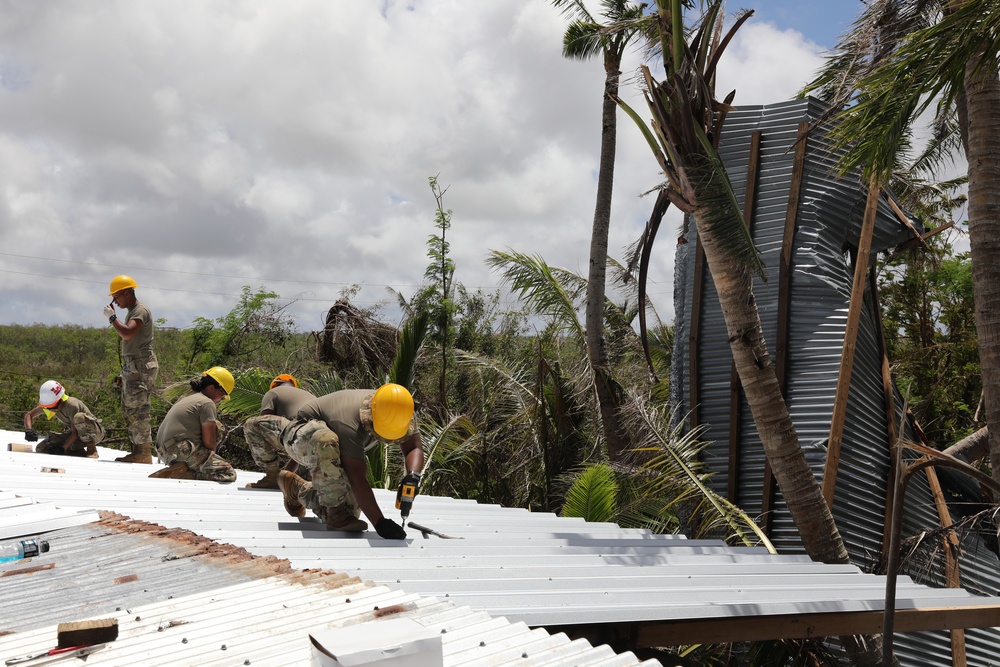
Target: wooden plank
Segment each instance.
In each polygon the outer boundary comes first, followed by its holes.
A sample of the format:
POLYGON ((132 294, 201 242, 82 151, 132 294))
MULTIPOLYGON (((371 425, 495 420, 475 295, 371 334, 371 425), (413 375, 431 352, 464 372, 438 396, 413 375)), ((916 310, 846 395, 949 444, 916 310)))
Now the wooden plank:
POLYGON ((841 359, 822 482, 822 493, 828 505, 832 507, 846 417, 857 338, 863 306, 866 278, 869 271, 870 252, 880 191, 873 179, 869 186, 868 194, 857 254, 841 359))
MULTIPOLYGON (((743 413, 742 406, 742 388, 735 362, 731 366, 730 381, 729 466, 727 496, 731 502, 738 504, 739 498, 741 445, 742 434, 741 427, 743 413)), ((744 189, 743 216, 752 238, 754 227, 754 214, 756 203, 760 155, 761 134, 759 130, 751 133, 747 172, 744 189)))
POLYGON ((704 251, 700 242, 700 236, 696 235, 695 262, 693 280, 695 289, 692 298, 689 339, 689 422, 691 431, 700 425, 700 390, 699 373, 700 327, 702 316, 702 304, 705 287, 705 260, 704 251))
POLYGON ((887 554, 890 542, 891 516, 895 487, 895 480, 899 465, 900 448, 896 447, 898 436, 896 423, 895 394, 884 334, 876 272, 873 266, 869 271, 868 280, 872 303, 872 317, 875 328, 876 339, 880 346, 882 386, 886 420, 887 452, 889 463, 886 482, 882 544, 882 552, 887 554))
MULTIPOLYGON (((777 324, 777 331, 775 345, 775 370, 779 384, 784 392, 787 379, 788 344, 790 321, 791 297, 795 232, 801 196, 801 188, 804 172, 810 124, 805 122, 799 124, 797 134, 791 179, 779 263, 779 278, 777 324)), ((775 507, 777 487, 770 465, 765 463, 762 496, 761 525, 766 535, 770 533, 770 519, 775 507)))

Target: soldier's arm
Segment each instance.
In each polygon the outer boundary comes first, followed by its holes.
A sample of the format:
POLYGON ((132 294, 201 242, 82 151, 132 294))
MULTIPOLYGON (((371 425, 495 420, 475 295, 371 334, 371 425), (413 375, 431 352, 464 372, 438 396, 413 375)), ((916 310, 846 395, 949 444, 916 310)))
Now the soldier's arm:
POLYGON ((216 422, 213 420, 201 424, 202 438, 202 443, 204 447, 214 452, 217 446, 217 438, 218 432, 216 422))
POLYGON ((119 320, 115 319, 110 323, 113 327, 125 341, 130 340, 136 336, 143 326, 142 320, 136 319, 130 319, 127 323, 123 323, 119 320))

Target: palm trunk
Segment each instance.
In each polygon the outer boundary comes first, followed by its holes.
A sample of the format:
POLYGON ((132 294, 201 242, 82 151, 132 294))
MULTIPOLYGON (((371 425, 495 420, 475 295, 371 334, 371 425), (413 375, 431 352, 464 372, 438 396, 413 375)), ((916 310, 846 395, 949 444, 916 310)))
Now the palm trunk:
MULTIPOLYGON (((809 556, 814 560, 826 563, 849 564, 850 558, 816 478, 803 453, 768 353, 752 288, 752 275, 720 248, 711 234, 703 234, 704 224, 698 224, 700 238, 719 297, 735 365, 768 461, 809 556)), ((882 636, 841 636, 841 642, 854 665, 876 667, 883 664, 882 636)))
POLYGON ((596 201, 591 241, 586 306, 586 340, 588 356, 594 375, 595 389, 601 415, 608 456, 611 461, 617 461, 628 444, 620 423, 616 388, 610 376, 610 367, 604 335, 604 310, 606 291, 606 273, 616 151, 617 111, 617 97, 620 73, 620 59, 611 54, 605 59, 606 78, 602 117, 602 136, 596 201))
POLYGON ((997 69, 985 64, 978 73, 979 59, 972 59, 966 67, 965 97, 968 127, 967 151, 969 186, 969 231, 974 283, 975 314, 980 356, 986 419, 989 428, 989 446, 992 478, 1000 482, 1000 80, 997 69))
POLYGON ((770 465, 808 554, 815 560, 827 563, 850 563, 849 556, 829 508, 822 496, 820 486, 803 453, 769 356, 753 294, 752 275, 719 247, 712 235, 703 233, 704 224, 698 223, 699 234, 719 297, 736 368, 770 465))

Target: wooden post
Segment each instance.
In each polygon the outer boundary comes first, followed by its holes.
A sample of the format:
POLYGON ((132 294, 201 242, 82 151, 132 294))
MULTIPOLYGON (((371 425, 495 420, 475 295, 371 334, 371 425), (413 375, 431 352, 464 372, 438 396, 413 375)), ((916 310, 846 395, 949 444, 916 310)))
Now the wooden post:
POLYGON ((880 191, 873 178, 868 187, 868 194, 856 260, 852 290, 849 306, 838 381, 835 398, 822 484, 822 493, 828 505, 832 507, 848 401, 858 331, 865 289, 865 279, 868 274, 870 251, 880 191))
MULTIPOLYGON (((729 500, 735 504, 739 504, 740 460, 741 450, 742 388, 735 362, 731 365, 730 386, 729 468, 727 493, 729 500)), ((751 134, 750 148, 744 192, 743 209, 743 217, 752 238, 760 155, 761 131, 756 131, 751 134)))
POLYGON ((876 336, 880 346, 882 383, 886 418, 887 451, 889 463, 885 495, 885 503, 882 546, 883 553, 887 553, 889 547, 891 523, 891 511, 895 487, 895 478, 899 465, 898 459, 900 448, 896 447, 898 436, 896 424, 895 393, 891 375, 891 370, 886 348, 884 330, 882 324, 880 301, 875 270, 873 266, 868 273, 869 288, 872 298, 873 321, 876 329, 876 336))
MULTIPOLYGON (((786 383, 792 281, 795 232, 801 195, 801 186, 804 175, 808 136, 810 125, 804 122, 798 126, 789 194, 780 255, 777 324, 777 331, 775 345, 775 368, 777 379, 783 391, 786 383)), ((765 465, 761 514, 761 523, 765 534, 769 532, 771 515, 774 509, 777 487, 770 465, 765 465)))

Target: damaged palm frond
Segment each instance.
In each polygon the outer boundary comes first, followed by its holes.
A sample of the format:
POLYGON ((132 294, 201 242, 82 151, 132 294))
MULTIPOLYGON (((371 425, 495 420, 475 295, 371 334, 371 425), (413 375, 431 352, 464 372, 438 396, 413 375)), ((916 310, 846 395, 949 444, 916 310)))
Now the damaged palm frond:
POLYGON ((412 389, 414 370, 417 358, 429 328, 429 312, 422 312, 405 323, 400 336, 398 348, 389 371, 387 380, 412 389))
POLYGON ((715 98, 714 83, 716 68, 723 52, 737 30, 753 13, 744 11, 738 18, 736 24, 723 34, 721 2, 713 2, 702 16, 702 23, 693 29, 690 46, 685 42, 681 3, 677 0, 658 0, 660 28, 666 74, 662 81, 657 81, 646 66, 642 68, 645 81, 647 103, 653 118, 647 125, 632 108, 619 102, 643 134, 667 179, 666 194, 671 202, 686 213, 697 213, 699 231, 711 236, 732 258, 745 266, 746 270, 764 278, 766 274, 762 258, 751 237, 740 207, 715 146, 733 95, 720 102, 715 98))
POLYGON ((491 251, 486 264, 501 272, 501 280, 505 283, 538 314, 547 317, 560 329, 571 333, 580 341, 584 340, 584 331, 577 315, 578 304, 587 287, 584 280, 567 271, 549 266, 542 258, 514 251, 507 252, 491 251))
POLYGON ((873 176, 883 183, 887 182, 896 163, 898 150, 909 142, 911 122, 933 104, 937 104, 938 116, 950 111, 956 98, 964 89, 967 63, 978 62, 980 71, 996 70, 1000 42, 1000 4, 987 0, 968 0, 959 7, 942 15, 939 21, 903 35, 886 51, 873 52, 870 48, 859 54, 841 56, 862 58, 855 67, 839 61, 829 63, 821 75, 805 91, 822 90, 839 111, 831 136, 836 147, 846 152, 838 164, 838 171, 846 173, 856 168, 864 170, 865 180, 873 176), (848 65, 846 72, 837 72, 833 67, 848 65))
POLYGON ((764 545, 772 554, 776 552, 764 533, 750 517, 738 507, 714 492, 706 485, 706 475, 698 456, 707 443, 699 440, 700 430, 685 431, 681 420, 672 419, 670 408, 653 403, 633 394, 627 417, 627 423, 638 444, 635 452, 643 454, 641 464, 642 474, 634 477, 638 492, 635 496, 644 500, 633 509, 637 515, 657 516, 678 515, 685 517, 684 532, 693 535, 710 535, 724 527, 729 536, 746 545, 764 545))

